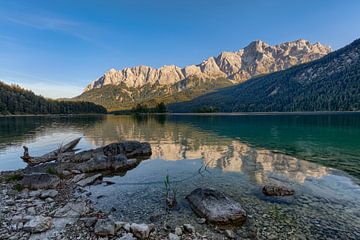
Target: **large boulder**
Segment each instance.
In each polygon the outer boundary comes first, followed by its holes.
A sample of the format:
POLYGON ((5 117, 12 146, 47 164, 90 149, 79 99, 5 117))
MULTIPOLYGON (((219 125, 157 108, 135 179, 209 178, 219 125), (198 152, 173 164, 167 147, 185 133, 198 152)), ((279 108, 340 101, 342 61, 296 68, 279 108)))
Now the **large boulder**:
POLYGON ((113 170, 126 170, 136 166, 139 163, 134 159, 130 159, 128 160, 126 156, 123 154, 120 154, 113 156, 97 155, 85 162, 81 163, 76 166, 77 169, 83 172, 92 172, 96 171, 113 170))
POLYGON ((262 190, 263 193, 268 196, 289 196, 294 194, 295 192, 294 190, 284 186, 272 185, 265 185, 262 190))
POLYGON ((124 141, 116 143, 112 143, 108 145, 91 150, 84 151, 76 154, 73 158, 73 162, 85 162, 97 156, 101 156, 112 157, 119 155, 125 155, 126 158, 145 158, 150 157, 152 153, 150 144, 145 142, 143 143, 136 141, 124 141))
POLYGON ((191 207, 195 213, 201 217, 206 218, 207 221, 214 224, 224 225, 233 224, 241 224, 245 222, 247 216, 245 211, 239 203, 233 200, 224 194, 216 190, 204 188, 198 188, 191 192, 186 198, 189 202, 191 207))
POLYGON ((25 174, 20 184, 24 187, 31 189, 43 189, 56 188, 60 182, 60 178, 55 175, 44 173, 34 173, 30 174, 25 174))

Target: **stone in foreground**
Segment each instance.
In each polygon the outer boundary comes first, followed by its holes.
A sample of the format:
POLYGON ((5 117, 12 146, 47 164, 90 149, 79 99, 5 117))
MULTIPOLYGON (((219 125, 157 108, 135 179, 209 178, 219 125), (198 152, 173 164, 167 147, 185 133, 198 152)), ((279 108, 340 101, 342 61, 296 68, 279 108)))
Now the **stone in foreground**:
POLYGON ((60 179, 55 175, 44 173, 34 173, 32 174, 25 174, 21 182, 21 185, 30 189, 43 189, 56 188, 60 182, 60 179))
POLYGON ((284 186, 270 185, 265 185, 262 190, 263 193, 268 196, 287 196, 294 195, 295 191, 292 189, 288 188, 284 186))
POLYGON ((113 220, 109 219, 100 219, 96 222, 95 226, 94 231, 96 235, 101 236, 105 236, 114 235, 115 233, 115 224, 113 220))
POLYGON ((51 228, 52 226, 52 218, 50 217, 38 216, 36 216, 34 217, 24 225, 24 230, 33 233, 38 233, 43 232, 51 228))
POLYGON ((79 181, 80 182, 77 182, 78 185, 83 187, 89 185, 93 184, 95 181, 100 180, 101 180, 103 176, 101 175, 103 174, 97 174, 92 176, 79 181))
POLYGON ((223 225, 234 224, 241 224, 245 222, 246 218, 246 212, 239 203, 231 199, 222 193, 216 190, 204 188, 198 188, 191 192, 186 198, 189 202, 191 207, 195 213, 201 217, 205 217, 208 222, 215 224, 223 225))
POLYGON ((141 224, 132 223, 130 227, 131 229, 131 231, 134 235, 135 236, 140 239, 147 239, 149 236, 152 229, 151 228, 149 225, 143 223, 141 224))

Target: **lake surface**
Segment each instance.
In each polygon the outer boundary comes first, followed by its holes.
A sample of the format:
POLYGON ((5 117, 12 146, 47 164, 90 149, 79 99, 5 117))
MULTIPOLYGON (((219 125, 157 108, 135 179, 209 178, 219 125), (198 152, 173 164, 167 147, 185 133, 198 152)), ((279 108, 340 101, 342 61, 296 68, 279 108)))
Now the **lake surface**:
POLYGON ((324 239, 329 238, 360 239, 360 113, 345 113, 343 114, 299 115, 260 115, 192 116, 188 115, 128 116, 15 117, 0 117, 0 170, 12 170, 26 166, 20 159, 23 145, 29 146, 31 155, 40 155, 55 148, 61 143, 71 140, 76 137, 83 136, 78 148, 87 149, 117 141, 130 139, 150 142, 153 150, 151 158, 142 162, 138 167, 123 174, 105 178, 115 184, 107 186, 98 185, 90 187, 93 200, 99 208, 105 211, 113 211, 113 215, 120 219, 131 221, 153 222, 160 226, 167 224, 173 226, 189 222, 205 233, 214 229, 199 223, 189 207, 184 197, 197 187, 211 187, 226 193, 243 205, 249 216, 248 220, 242 228, 237 229, 239 236, 246 238, 275 238, 285 239, 302 237, 324 239), (292 197, 274 198, 264 197, 261 192, 261 186, 267 183, 282 183, 294 188, 297 193, 292 197), (170 175, 170 180, 176 189, 179 203, 178 209, 169 212, 165 209, 163 180, 166 175, 170 175))

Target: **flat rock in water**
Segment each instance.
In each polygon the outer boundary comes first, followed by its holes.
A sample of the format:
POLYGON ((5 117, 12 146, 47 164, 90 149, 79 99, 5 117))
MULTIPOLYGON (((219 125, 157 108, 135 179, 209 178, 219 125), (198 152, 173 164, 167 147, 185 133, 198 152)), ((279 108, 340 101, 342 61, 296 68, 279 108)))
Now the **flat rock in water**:
POLYGON ((263 193, 268 196, 287 196, 294 195, 295 191, 292 189, 288 188, 284 186, 272 185, 265 185, 262 190, 263 193))
POLYGON ((78 185, 83 187, 89 185, 93 184, 96 180, 101 180, 103 176, 101 175, 103 174, 97 174, 92 176, 79 181, 80 182, 77 182, 78 185))
POLYGON ((21 186, 31 189, 43 189, 56 188, 60 182, 60 178, 55 175, 44 173, 34 173, 32 174, 25 174, 21 182, 21 186))
POLYGON ((201 217, 206 218, 207 221, 214 224, 226 225, 231 224, 242 224, 246 219, 246 212, 239 203, 231 199, 224 194, 216 190, 204 188, 198 188, 191 192, 186 198, 188 200, 193 211, 201 217))

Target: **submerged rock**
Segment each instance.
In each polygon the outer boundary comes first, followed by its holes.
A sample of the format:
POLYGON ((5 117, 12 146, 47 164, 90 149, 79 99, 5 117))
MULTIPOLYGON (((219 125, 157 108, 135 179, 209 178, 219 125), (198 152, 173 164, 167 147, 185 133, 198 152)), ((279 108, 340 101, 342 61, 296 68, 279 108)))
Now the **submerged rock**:
POLYGON ((33 173, 31 174, 25 174, 21 182, 21 185, 30 189, 41 189, 56 188, 60 182, 60 178, 55 175, 44 173, 33 173))
POLYGON ((268 196, 287 196, 294 195, 295 191, 292 189, 288 188, 284 186, 272 185, 265 185, 262 190, 263 193, 268 196))
POLYGON ((246 212, 239 203, 231 199, 222 193, 216 190, 203 188, 199 188, 190 193, 186 198, 188 200, 193 211, 201 217, 204 217, 207 221, 211 223, 223 225, 232 224, 242 224, 246 219, 246 212))
POLYGON ((26 231, 33 233, 38 233, 43 232, 51 228, 52 226, 52 218, 50 217, 38 216, 36 216, 34 217, 24 225, 23 229, 26 231))

